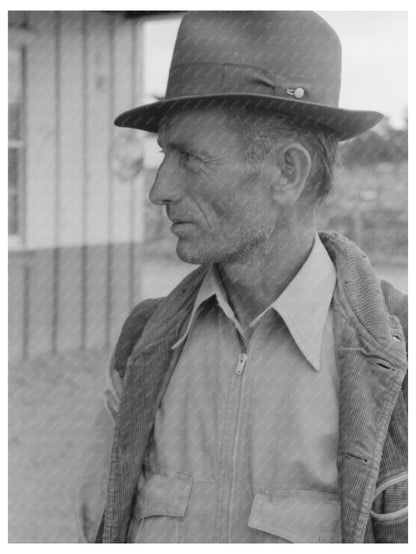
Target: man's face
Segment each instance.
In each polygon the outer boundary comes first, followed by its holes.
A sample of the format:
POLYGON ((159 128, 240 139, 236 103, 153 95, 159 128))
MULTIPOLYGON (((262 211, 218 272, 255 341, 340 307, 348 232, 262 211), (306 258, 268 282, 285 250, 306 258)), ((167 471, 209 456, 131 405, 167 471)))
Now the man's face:
POLYGON ((171 232, 178 237, 177 254, 184 261, 197 264, 210 263, 225 263, 235 260, 243 260, 252 250, 264 243, 273 231, 276 219, 271 200, 271 188, 259 177, 260 173, 250 169, 244 163, 244 154, 240 138, 227 122, 224 110, 220 108, 205 108, 195 110, 179 111, 164 118, 160 127, 158 141, 165 155, 150 193, 150 200, 156 204, 164 204, 169 218, 173 223, 171 232))

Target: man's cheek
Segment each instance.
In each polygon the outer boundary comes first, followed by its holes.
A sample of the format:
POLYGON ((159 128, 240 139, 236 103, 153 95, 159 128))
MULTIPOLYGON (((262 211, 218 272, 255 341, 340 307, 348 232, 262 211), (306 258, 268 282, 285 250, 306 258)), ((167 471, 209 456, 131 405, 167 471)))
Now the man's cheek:
POLYGON ((217 168, 211 168, 205 164, 201 164, 198 171, 199 176, 201 181, 205 182, 205 185, 222 195, 224 191, 230 188, 230 186, 233 182, 231 173, 222 171, 220 173, 217 168))

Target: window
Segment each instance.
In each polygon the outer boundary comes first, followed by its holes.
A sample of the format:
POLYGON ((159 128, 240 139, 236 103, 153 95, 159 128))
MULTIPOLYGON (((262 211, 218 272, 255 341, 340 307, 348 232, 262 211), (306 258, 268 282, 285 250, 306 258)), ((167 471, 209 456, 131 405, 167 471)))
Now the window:
POLYGON ((23 114, 24 110, 23 99, 23 49, 20 45, 13 47, 9 47, 8 60, 8 231, 9 237, 22 238, 22 201, 24 166, 24 159, 23 150, 24 146, 23 135, 23 114))

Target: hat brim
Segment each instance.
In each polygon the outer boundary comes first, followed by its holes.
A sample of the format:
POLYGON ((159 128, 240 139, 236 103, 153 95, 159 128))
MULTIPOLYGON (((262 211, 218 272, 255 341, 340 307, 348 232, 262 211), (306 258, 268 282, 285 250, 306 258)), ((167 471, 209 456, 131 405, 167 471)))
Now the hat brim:
POLYGON ((326 126, 335 132, 340 141, 348 140, 370 129, 384 118, 383 114, 375 111, 350 110, 309 102, 304 102, 297 99, 290 99, 258 94, 234 93, 226 93, 210 95, 196 95, 165 99, 128 110, 119 115, 114 122, 115 126, 139 129, 157 134, 161 117, 171 109, 179 107, 192 108, 209 105, 215 106, 229 100, 234 100, 241 104, 292 115, 326 126))

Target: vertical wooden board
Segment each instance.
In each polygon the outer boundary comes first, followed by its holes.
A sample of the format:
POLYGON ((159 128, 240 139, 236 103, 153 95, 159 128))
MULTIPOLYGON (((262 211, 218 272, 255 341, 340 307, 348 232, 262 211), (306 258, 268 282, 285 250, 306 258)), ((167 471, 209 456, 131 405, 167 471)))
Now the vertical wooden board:
MULTIPOLYGON (((143 95, 143 83, 144 77, 143 73, 144 67, 144 23, 140 20, 136 20, 133 26, 133 44, 132 99, 132 104, 135 105, 142 103, 143 95)), ((144 169, 142 164, 141 170, 134 178, 132 184, 131 219, 131 240, 136 243, 144 241, 144 211, 146 190, 145 189, 144 169)), ((139 141, 138 146, 138 153, 143 163, 146 142, 144 134, 138 134, 139 141)))
POLYGON ((87 349, 104 347, 106 338, 106 305, 107 283, 107 247, 103 245, 92 245, 87 247, 87 282, 86 284, 88 292, 86 306, 86 341, 85 345, 87 349))
POLYGON ((142 293, 141 287, 142 275, 141 276, 144 261, 142 256, 145 225, 144 215, 145 197, 145 181, 141 173, 133 182, 133 191, 131 209, 132 234, 133 238, 131 243, 130 254, 130 292, 130 304, 135 305, 141 297, 142 293))
POLYGON ((112 294, 111 311, 110 336, 110 343, 113 348, 120 334, 122 324, 130 312, 129 290, 130 276, 130 269, 129 265, 130 249, 128 244, 122 245, 118 244, 112 247, 111 293, 112 294))
POLYGON ((23 345, 24 337, 24 262, 20 258, 21 254, 15 254, 13 253, 9 255, 8 280, 8 356, 10 362, 15 362, 22 359, 24 349, 23 345))
POLYGON ((145 176, 142 171, 134 180, 132 184, 132 192, 133 190, 131 207, 132 227, 132 240, 137 243, 141 243, 144 241, 145 229, 145 206, 147 193, 145 176))
POLYGON ((56 120, 57 116, 55 67, 56 59, 56 15, 52 12, 29 12, 29 23, 35 32, 35 39, 27 46, 26 63, 26 116, 25 120, 26 134, 26 172, 25 201, 26 245, 28 249, 35 249, 51 247, 55 245, 55 237, 56 215, 55 204, 57 191, 56 174, 56 151, 57 147, 56 126, 56 120))
POLYGON ((142 287, 142 279, 144 259, 143 252, 143 245, 139 243, 134 243, 133 248, 134 252, 133 265, 133 292, 134 290, 133 299, 133 306, 143 300, 142 287))
MULTIPOLYGON (((140 172, 133 180, 132 185, 131 216, 131 239, 132 243, 131 250, 131 276, 132 282, 130 283, 131 295, 131 308, 141 300, 142 293, 141 289, 142 257, 142 244, 144 239, 145 227, 145 199, 146 193, 143 166, 140 172)), ((144 75, 144 23, 140 20, 134 21, 133 32, 133 105, 139 105, 144 95, 143 87, 144 75)), ((141 137, 140 156, 144 159, 145 138, 141 137)))
MULTIPOLYGON (((145 227, 145 198, 146 194, 143 162, 140 173, 133 179, 132 186, 131 217, 131 238, 132 242, 131 253, 131 276, 132 282, 130 283, 132 307, 138 303, 142 298, 142 267, 143 263, 142 254, 142 244, 144 239, 145 227)), ((144 26, 143 21, 139 20, 135 22, 133 29, 133 64, 134 68, 133 75, 133 104, 138 106, 141 102, 144 95, 143 85, 144 79, 144 26)), ((144 160, 145 137, 141 135, 141 141, 139 150, 142 161, 144 160)))
POLYGON ((111 98, 110 37, 110 27, 112 16, 96 12, 86 12, 86 140, 87 160, 86 237, 86 244, 107 244, 109 236, 109 188, 111 177, 109 165, 109 154, 113 123, 113 114, 111 104, 111 98))
POLYGON ((108 282, 107 257, 107 245, 110 234, 109 220, 111 175, 109 165, 109 155, 113 124, 111 100, 112 94, 111 85, 112 81, 110 60, 111 54, 111 27, 112 15, 88 11, 85 15, 86 45, 86 74, 85 78, 86 86, 86 160, 87 164, 86 173, 86 235, 87 253, 86 282, 85 286, 86 294, 86 318, 85 343, 87 348, 103 346, 106 342, 107 310, 108 282))
MULTIPOLYGON (((132 187, 130 173, 130 167, 134 153, 134 149, 139 131, 115 127, 114 131, 111 156, 113 169, 112 210, 112 243, 128 243, 131 239, 130 209, 132 196, 132 187)), ((133 53, 134 42, 133 23, 121 16, 117 16, 114 23, 113 36, 113 50, 112 54, 114 79, 113 84, 114 88, 113 95, 113 117, 118 116, 122 112, 132 107, 133 97, 133 79, 134 71, 133 64, 135 57, 133 53)))
POLYGON ((57 348, 58 352, 80 347, 82 343, 83 323, 83 282, 82 278, 83 274, 81 249, 84 239, 84 215, 85 203, 83 155, 84 139, 83 103, 84 99, 83 89, 84 85, 83 58, 84 53, 83 22, 81 12, 59 12, 59 70, 58 74, 59 100, 59 177, 60 183, 59 200, 59 220, 58 239, 60 247, 58 261, 57 335, 57 348))
POLYGON ((137 19, 132 22, 132 32, 133 50, 132 54, 133 58, 132 61, 133 65, 132 76, 132 98, 134 106, 143 103, 144 93, 144 86, 143 88, 144 80, 144 23, 142 19, 137 19))
POLYGON ((31 358, 50 353, 52 351, 53 303, 54 274, 53 259, 53 249, 42 249, 32 253, 30 271, 30 277, 28 289, 29 296, 28 301, 29 312, 28 315, 28 357, 31 358))
MULTIPOLYGON (((132 185, 129 169, 126 165, 130 162, 131 139, 135 137, 136 132, 127 129, 114 128, 113 132, 112 149, 110 156, 112 166, 111 215, 111 230, 112 254, 110 259, 111 265, 109 269, 111 302, 110 300, 109 338, 112 346, 117 339, 123 323, 129 312, 131 300, 130 295, 130 280, 131 268, 130 263, 131 219, 132 185)), ((112 35, 113 107, 113 117, 131 107, 133 98, 133 52, 134 42, 132 22, 125 20, 122 16, 117 16, 113 23, 112 35)))
POLYGON ((79 348, 82 342, 81 312, 82 292, 81 266, 82 260, 82 252, 80 247, 69 247, 59 249, 58 281, 59 279, 58 306, 57 339, 57 349, 59 353, 79 348))
POLYGON ((83 28, 81 12, 60 12, 59 44, 60 58, 59 78, 60 102, 58 117, 60 121, 59 154, 60 165, 59 224, 59 246, 65 246, 83 245, 84 236, 83 221, 84 197, 83 138, 84 125, 83 118, 83 85, 83 28))

